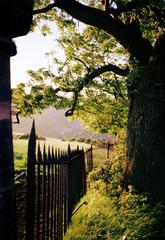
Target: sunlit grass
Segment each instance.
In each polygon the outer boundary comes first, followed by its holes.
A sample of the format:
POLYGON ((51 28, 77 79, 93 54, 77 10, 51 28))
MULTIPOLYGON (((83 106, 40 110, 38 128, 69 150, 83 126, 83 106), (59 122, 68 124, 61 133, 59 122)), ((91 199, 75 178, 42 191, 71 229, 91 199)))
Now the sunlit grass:
POLYGON ((91 172, 88 177, 88 185, 87 194, 82 198, 80 203, 77 204, 76 209, 82 202, 87 202, 88 204, 83 206, 73 215, 71 223, 64 239, 67 240, 122 240, 141 240, 143 239, 148 240, 165 239, 165 230, 164 226, 165 220, 164 206, 159 204, 150 204, 146 196, 138 194, 133 190, 132 186, 130 186, 128 191, 122 189, 121 184, 122 168, 120 162, 116 160, 110 164, 107 162, 102 164, 91 172))
POLYGON ((13 142, 14 152, 14 163, 15 173, 19 172, 24 171, 26 170, 27 158, 27 147, 28 141, 26 140, 16 139, 15 138, 13 142))
MULTIPOLYGON (((15 172, 16 174, 23 171, 26 171, 27 163, 27 157, 28 139, 15 139, 13 140, 14 150, 14 160, 15 172)), ((90 146, 92 145, 82 142, 74 141, 70 141, 52 138, 46 138, 46 140, 37 140, 37 144, 39 143, 42 149, 45 143, 46 149, 48 149, 48 146, 61 149, 63 150, 67 150, 68 148, 68 144, 70 145, 71 149, 77 149, 77 145, 81 150, 83 148, 85 152, 92 147, 90 146)), ((99 148, 95 146, 93 146, 93 163, 94 168, 98 166, 98 165, 107 161, 107 149, 105 148, 99 148)), ((110 157, 109 162, 111 158, 111 154, 110 157)))
POLYGON ((105 148, 100 148, 93 146, 93 155, 94 163, 94 167, 97 167, 98 165, 107 161, 107 149, 105 148))
POLYGON ((73 141, 73 142, 61 140, 61 139, 50 138, 46 138, 46 141, 38 141, 41 145, 42 147, 45 142, 46 146, 53 146, 59 148, 63 150, 67 150, 68 146, 68 144, 70 145, 71 149, 77 149, 77 147, 78 145, 80 149, 84 148, 84 150, 87 150, 90 146, 89 144, 73 141))
MULTIPOLYGON (((14 139, 13 143, 14 147, 14 158, 15 172, 19 172, 25 170, 26 170, 27 160, 27 154, 28 140, 20 139, 14 139)), ((63 150, 67 150, 68 148, 68 144, 70 145, 71 149, 77 149, 77 145, 81 150, 83 147, 84 151, 86 151, 92 146, 89 144, 80 142, 72 141, 64 141, 59 139, 51 138, 46 138, 46 140, 37 140, 37 144, 39 143, 42 149, 45 143, 47 149, 49 147, 47 146, 58 148, 63 150)), ((99 149, 95 147, 93 147, 93 151, 94 167, 96 167, 100 162, 104 162, 104 161, 106 158, 107 154, 107 150, 105 149, 99 149)))

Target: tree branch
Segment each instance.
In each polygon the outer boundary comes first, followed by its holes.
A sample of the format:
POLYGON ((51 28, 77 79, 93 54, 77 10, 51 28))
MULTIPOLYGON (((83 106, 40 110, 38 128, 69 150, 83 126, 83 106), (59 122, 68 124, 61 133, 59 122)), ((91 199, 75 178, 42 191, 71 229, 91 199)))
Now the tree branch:
POLYGON ((74 59, 80 62, 85 66, 88 71, 91 69, 86 65, 86 63, 84 61, 79 58, 75 57, 77 58, 74 59))
POLYGON ((93 80, 93 79, 106 72, 113 72, 118 75, 123 76, 127 76, 129 72, 129 68, 123 69, 120 68, 114 65, 110 64, 108 65, 106 65, 99 68, 95 68, 93 69, 89 72, 83 77, 82 76, 82 81, 79 83, 77 87, 73 88, 67 88, 59 87, 54 90, 54 92, 55 94, 60 91, 68 92, 72 92, 74 93, 79 92, 93 80))
POLYGON ((126 48, 130 53, 132 57, 136 57, 142 65, 143 65, 147 64, 151 53, 152 48, 151 45, 148 40, 144 39, 143 40, 142 32, 141 32, 139 24, 125 24, 118 18, 105 13, 105 12, 99 9, 84 5, 79 2, 73 0, 70 2, 67 0, 56 0, 55 2, 57 7, 65 11, 70 15, 76 19, 85 23, 86 24, 94 26, 99 28, 114 36, 119 43, 124 46, 125 50, 126 48))
POLYGON ((111 64, 109 64, 104 66, 103 66, 97 69, 93 69, 91 72, 91 73, 88 74, 88 77, 93 79, 94 78, 98 76, 103 73, 108 72, 112 72, 118 75, 123 76, 127 76, 129 72, 129 68, 124 69, 120 68, 115 65, 111 64))
POLYGON ((110 64, 105 66, 104 66, 97 69, 93 69, 90 73, 87 73, 83 79, 83 81, 81 81, 75 89, 71 89, 67 88, 68 89, 62 88, 57 88, 57 91, 63 90, 64 91, 69 91, 74 93, 73 100, 73 104, 71 108, 65 113, 65 116, 72 116, 75 110, 76 105, 78 100, 78 93, 86 86, 95 78, 99 76, 100 74, 111 71, 121 76, 127 76, 129 72, 129 70, 128 68, 124 69, 122 69, 114 65, 110 64))
POLYGON ((19 124, 20 123, 19 116, 21 113, 21 111, 19 110, 12 110, 11 114, 13 114, 11 115, 16 117, 16 122, 12 122, 15 124, 19 124))
POLYGON ((76 1, 72 1, 71 4, 68 4, 68 1, 64 0, 56 0, 56 6, 61 9, 62 9, 68 13, 70 15, 76 19, 81 21, 85 23, 86 24, 94 26, 102 29, 113 35, 118 39, 122 38, 121 39, 121 42, 125 42, 124 37, 125 26, 119 19, 118 21, 113 19, 113 17, 109 16, 103 11, 99 9, 94 8, 89 6, 84 5, 76 1), (122 31, 123 35, 121 37, 118 30, 120 29, 122 31))
POLYGON ((53 3, 51 4, 50 4, 47 6, 43 8, 39 9, 33 10, 33 15, 42 13, 46 13, 47 12, 56 6, 56 5, 57 4, 53 3))
POLYGON ((71 116, 72 116, 75 110, 76 105, 78 100, 78 92, 74 92, 73 100, 73 104, 71 108, 70 109, 66 111, 65 115, 66 117, 71 116))
MULTIPOLYGON (((99 28, 114 36, 121 45, 131 53, 131 57, 136 57, 142 65, 147 64, 151 53, 152 49, 151 45, 147 39, 143 39, 141 30, 138 24, 134 25, 130 24, 125 24, 117 17, 115 17, 115 11, 127 11, 136 7, 136 3, 132 3, 128 4, 125 8, 120 6, 117 10, 111 8, 113 16, 110 15, 99 9, 84 5, 74 0, 55 0, 55 2, 43 8, 34 10, 32 14, 44 13, 50 10, 55 7, 57 7, 65 11, 74 18, 85 23, 86 24, 94 26, 99 28)), ((145 5, 149 2, 146 0, 142 0, 137 4, 145 5)))
POLYGON ((78 87, 71 87, 65 88, 60 86, 55 89, 54 90, 54 94, 56 94, 60 91, 68 92, 72 92, 73 94, 73 102, 72 107, 68 110, 66 111, 65 116, 67 117, 73 115, 78 100, 78 96, 79 92, 91 82, 95 78, 106 72, 110 72, 111 71, 121 76, 127 76, 129 72, 129 70, 128 68, 124 69, 122 69, 114 65, 110 64, 108 65, 106 65, 99 68, 95 68, 93 69, 89 72, 83 77, 82 76, 82 81, 76 86, 78 87))

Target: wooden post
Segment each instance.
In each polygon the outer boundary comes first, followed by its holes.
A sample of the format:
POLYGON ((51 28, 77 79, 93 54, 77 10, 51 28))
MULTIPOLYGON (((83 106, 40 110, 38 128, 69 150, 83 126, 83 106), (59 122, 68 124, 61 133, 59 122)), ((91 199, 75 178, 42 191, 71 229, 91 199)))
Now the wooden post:
POLYGON ((26 240, 33 240, 34 238, 34 220, 35 204, 34 199, 35 201, 35 172, 36 156, 35 152, 36 148, 36 138, 34 120, 33 123, 31 132, 28 145, 28 152, 27 171, 27 203, 26 222, 26 240))

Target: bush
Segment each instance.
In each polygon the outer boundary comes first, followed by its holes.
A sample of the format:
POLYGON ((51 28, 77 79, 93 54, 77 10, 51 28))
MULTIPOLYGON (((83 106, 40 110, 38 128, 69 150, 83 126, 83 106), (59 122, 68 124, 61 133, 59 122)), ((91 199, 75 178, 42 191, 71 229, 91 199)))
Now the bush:
MULTIPOLYGON (((21 139, 25 140, 29 139, 29 136, 31 135, 27 134, 13 134, 13 138, 16 139, 21 139)), ((36 139, 41 140, 46 140, 46 138, 41 136, 36 135, 36 139)))
POLYGON ((77 139, 73 138, 68 141, 72 142, 77 141, 75 140, 77 139))
POLYGON ((24 135, 19 135, 18 138, 21 139, 29 139, 29 134, 22 134, 24 135))
POLYGON ((37 134, 36 138, 39 140, 45 141, 47 139, 45 137, 39 136, 37 134))
POLYGON ((24 156, 24 154, 20 153, 15 153, 14 156, 16 160, 23 160, 24 156))
POLYGON ((85 143, 90 144, 91 144, 91 139, 87 139, 86 138, 85 143))
POLYGON ((121 186, 123 173, 122 161, 121 157, 113 159, 112 163, 107 162, 91 172, 88 177, 88 190, 86 196, 82 197, 82 202, 88 202, 88 205, 81 207, 79 211, 72 217, 72 223, 69 228, 65 237, 65 240, 102 240, 106 239, 111 240, 143 240, 141 239, 150 240, 161 240, 165 239, 165 207, 159 203, 151 204, 145 195, 136 194, 132 186, 129 186, 128 190, 122 190, 121 186))
POLYGON ((85 142, 86 140, 86 138, 78 138, 77 141, 80 142, 85 142))

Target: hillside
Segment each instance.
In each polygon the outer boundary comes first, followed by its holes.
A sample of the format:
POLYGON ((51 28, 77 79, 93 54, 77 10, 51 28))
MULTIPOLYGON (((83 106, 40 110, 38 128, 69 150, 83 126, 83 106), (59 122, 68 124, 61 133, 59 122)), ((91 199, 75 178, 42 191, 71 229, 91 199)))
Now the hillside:
MULTIPOLYGON (((37 134, 37 135, 46 137, 57 138, 61 138, 59 139, 66 138, 73 138, 80 137, 91 138, 96 137, 96 135, 91 133, 84 130, 79 121, 73 120, 75 121, 69 122, 68 123, 68 119, 65 116, 65 110, 57 110, 53 108, 42 111, 42 114, 37 114, 34 116, 37 134)), ((33 118, 20 118, 20 124, 13 124, 13 130, 14 132, 23 133, 29 133, 32 125, 33 118)), ((108 138, 108 136, 106 135, 97 135, 97 138, 108 138)))

